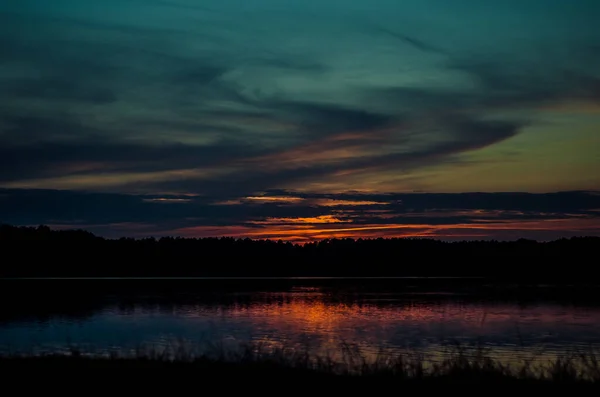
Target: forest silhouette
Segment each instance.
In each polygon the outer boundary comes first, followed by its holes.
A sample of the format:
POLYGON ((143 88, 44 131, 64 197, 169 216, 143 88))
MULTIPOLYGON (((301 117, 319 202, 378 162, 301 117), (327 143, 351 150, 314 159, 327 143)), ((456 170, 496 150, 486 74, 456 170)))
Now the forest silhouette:
POLYGON ((178 237, 105 239, 83 230, 51 230, 48 226, 28 227, 0 225, 0 245, 3 260, 0 269, 0 277, 277 277, 482 277, 518 281, 544 281, 593 280, 596 269, 592 258, 596 257, 600 243, 600 237, 576 237, 545 242, 522 239, 514 241, 470 241, 448 242, 431 239, 393 238, 361 239, 328 239, 306 243, 302 245, 281 241, 222 238, 182 238, 178 237))

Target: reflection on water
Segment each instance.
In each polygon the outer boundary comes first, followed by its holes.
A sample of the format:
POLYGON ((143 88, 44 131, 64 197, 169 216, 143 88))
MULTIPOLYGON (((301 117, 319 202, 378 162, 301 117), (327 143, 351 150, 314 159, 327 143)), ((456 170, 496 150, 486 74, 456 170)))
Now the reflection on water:
POLYGON ((68 311, 64 309, 26 316, 0 319, 0 347, 5 350, 30 352, 54 350, 73 345, 96 351, 125 350, 145 345, 166 346, 178 339, 202 346, 215 345, 231 348, 246 342, 262 343, 266 347, 290 347, 309 350, 313 353, 337 357, 341 344, 358 347, 368 356, 417 350, 436 356, 449 344, 457 342, 464 346, 482 345, 491 349, 491 354, 506 360, 525 355, 547 358, 573 350, 587 351, 600 347, 600 308, 537 302, 524 305, 507 302, 481 301, 458 296, 443 296, 435 294, 363 293, 343 295, 312 288, 304 288, 285 292, 228 293, 192 296, 179 300, 160 300, 150 296, 125 299, 111 297, 68 311))

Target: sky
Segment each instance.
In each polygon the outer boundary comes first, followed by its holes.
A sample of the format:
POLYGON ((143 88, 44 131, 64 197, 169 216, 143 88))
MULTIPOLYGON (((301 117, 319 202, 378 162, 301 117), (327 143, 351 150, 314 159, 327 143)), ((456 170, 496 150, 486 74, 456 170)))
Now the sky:
POLYGON ((478 0, 130 0, 7 0, 0 2, 0 222, 21 225, 46 224, 56 228, 83 228, 107 237, 175 235, 189 237, 223 236, 282 239, 299 242, 335 237, 430 237, 446 239, 541 239, 600 234, 600 31, 596 25, 600 9, 598 0, 511 0, 482 2, 478 0))

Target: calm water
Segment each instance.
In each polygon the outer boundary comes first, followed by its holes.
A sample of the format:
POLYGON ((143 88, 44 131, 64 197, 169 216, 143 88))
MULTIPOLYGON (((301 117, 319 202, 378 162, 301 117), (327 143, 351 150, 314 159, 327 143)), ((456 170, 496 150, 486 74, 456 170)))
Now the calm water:
POLYGON ((199 349, 212 349, 215 345, 233 349, 246 342, 262 343, 265 348, 280 347, 308 349, 313 353, 337 357, 341 344, 358 348, 367 356, 418 350, 433 356, 438 355, 450 344, 457 342, 464 346, 482 345, 491 349, 491 354, 506 360, 522 357, 544 359, 574 351, 587 351, 600 348, 600 305, 582 304, 564 300, 535 299, 537 292, 529 290, 528 299, 491 297, 487 294, 473 294, 463 289, 404 286, 394 289, 340 289, 298 282, 278 288, 241 288, 247 291, 187 286, 179 292, 176 287, 167 294, 148 291, 124 294, 120 292, 85 293, 80 291, 59 294, 51 289, 42 294, 39 290, 27 300, 22 295, 12 302, 5 296, 3 313, 0 317, 0 350, 31 352, 62 350, 74 346, 100 353, 115 350, 121 351, 150 346, 157 349, 174 348, 183 344, 199 349))

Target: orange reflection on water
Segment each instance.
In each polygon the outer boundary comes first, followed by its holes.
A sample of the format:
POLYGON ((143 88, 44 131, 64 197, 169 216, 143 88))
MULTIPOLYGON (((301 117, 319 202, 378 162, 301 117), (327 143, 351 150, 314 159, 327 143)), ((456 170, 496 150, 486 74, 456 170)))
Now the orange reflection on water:
MULTIPOLYGON (((359 300, 348 298, 340 300, 324 292, 291 292, 289 293, 265 293, 263 299, 254 299, 249 303, 237 303, 226 308, 227 316, 233 318, 250 318, 257 323, 265 323, 275 326, 290 326, 306 332, 354 332, 358 329, 374 326, 380 329, 405 324, 425 326, 451 322, 459 323, 471 332, 477 330, 494 333, 504 326, 514 329, 515 322, 532 322, 538 325, 550 327, 560 323, 571 322, 577 326, 588 325, 600 326, 600 310, 552 305, 538 305, 520 306, 509 303, 465 303, 458 300, 441 300, 442 293, 426 293, 408 294, 384 293, 362 294, 359 300)), ((187 314, 193 316, 193 311, 187 314)))
MULTIPOLYGON (((405 354, 410 347, 439 358, 444 352, 446 346, 458 341, 464 347, 481 344, 493 347, 489 354, 507 362, 516 358, 526 358, 537 354, 536 359, 545 360, 574 348, 584 350, 600 342, 595 335, 600 334, 600 309, 546 304, 517 305, 513 303, 488 303, 473 301, 461 301, 459 297, 451 299, 441 299, 440 295, 379 293, 340 297, 323 292, 266 293, 228 305, 219 311, 219 318, 234 329, 245 329, 252 337, 252 341, 259 342, 268 348, 282 348, 303 351, 307 349, 312 354, 340 359, 346 345, 357 348, 365 358, 374 359, 380 354, 391 355, 405 354)), ((205 307, 187 308, 185 315, 189 317, 207 318, 205 307)))

